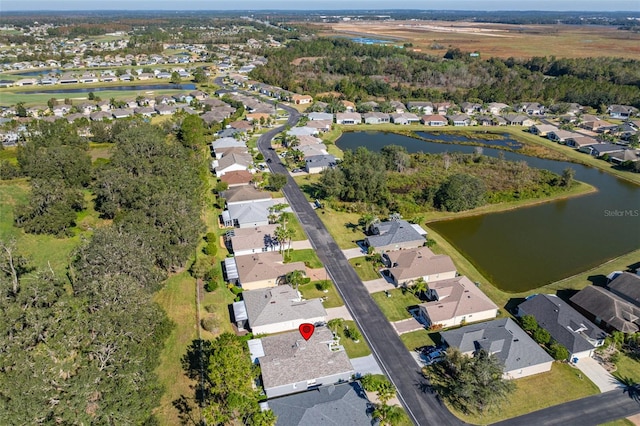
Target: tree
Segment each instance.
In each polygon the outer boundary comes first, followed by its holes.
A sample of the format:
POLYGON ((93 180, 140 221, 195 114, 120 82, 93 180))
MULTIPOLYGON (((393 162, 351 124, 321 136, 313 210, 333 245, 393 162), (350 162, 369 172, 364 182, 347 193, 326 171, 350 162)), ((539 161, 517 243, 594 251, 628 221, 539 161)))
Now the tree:
POLYGON ((541 345, 546 345, 550 342, 551 338, 551 336, 548 331, 543 328, 539 327, 533 332, 533 339, 538 343, 543 344, 541 345))
POLYGON ((205 145, 205 132, 204 121, 198 115, 192 114, 185 117, 180 126, 178 133, 178 137, 184 146, 195 150, 200 148, 205 145))
POLYGON ((335 318, 330 320, 329 320, 327 324, 329 328, 333 330, 334 334, 337 334, 338 329, 344 326, 344 320, 341 318, 335 318))
POLYGON ((410 291, 419 298, 428 290, 428 287, 426 282, 423 277, 420 277, 416 279, 411 288, 410 291))
POLYGON ((18 102, 15 107, 16 112, 16 116, 21 117, 27 117, 27 111, 24 105, 24 102, 18 102))
POLYGON ((443 362, 434 364, 430 377, 434 389, 441 398, 445 399, 458 409, 466 413, 480 414, 497 408, 515 388, 515 384, 511 381, 503 379, 503 366, 499 359, 483 350, 479 351, 472 357, 461 354, 457 348, 448 348, 443 362))
POLYGON ((572 184, 574 179, 575 171, 573 168, 568 167, 563 170, 560 185, 564 187, 571 187, 572 184))
POLYGON ((199 84, 202 84, 207 82, 207 75, 203 68, 200 67, 195 70, 193 74, 193 81, 199 84))
POLYGON ((549 347, 549 352, 552 357, 556 360, 560 361, 567 360, 570 356, 569 352, 564 346, 559 343, 554 341, 549 347))
POLYGON ((296 290, 298 290, 299 285, 303 283, 305 279, 305 275, 304 271, 299 270, 295 270, 286 274, 284 279, 285 283, 289 284, 290 285, 296 290))
POLYGON ((179 73, 175 71, 174 70, 171 74, 170 81, 171 84, 176 84, 176 85, 181 83, 181 77, 179 73))
POLYGON ((376 404, 374 410, 372 414, 373 418, 379 420, 381 425, 394 426, 400 424, 405 416, 403 411, 401 407, 395 406, 391 406, 384 404, 376 404))
POLYGON ((440 187, 436 194, 435 200, 436 206, 444 210, 454 212, 458 212, 475 208, 484 204, 486 188, 483 182, 479 179, 470 175, 464 174, 456 174, 449 177, 440 187))
POLYGON ((280 191, 286 184, 288 179, 287 175, 278 173, 273 173, 268 176, 267 184, 266 188, 271 191, 280 191))
POLYGON ((269 409, 270 410, 260 411, 255 413, 249 418, 248 425, 251 426, 276 426, 277 421, 277 417, 273 411, 269 409))
POLYGON ((520 318, 520 322, 524 330, 530 333, 532 333, 536 330, 538 329, 538 324, 536 318, 532 315, 525 315, 520 318))

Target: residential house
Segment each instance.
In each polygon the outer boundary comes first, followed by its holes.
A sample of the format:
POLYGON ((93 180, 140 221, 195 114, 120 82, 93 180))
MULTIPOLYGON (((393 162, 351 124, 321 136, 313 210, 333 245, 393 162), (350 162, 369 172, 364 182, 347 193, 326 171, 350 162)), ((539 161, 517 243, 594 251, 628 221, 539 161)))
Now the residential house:
POLYGON ((402 102, 395 100, 391 100, 390 102, 389 100, 389 105, 394 109, 396 113, 402 113, 407 111, 407 110, 405 106, 402 102))
POLYGON ((530 127, 535 124, 534 120, 533 120, 526 116, 518 114, 507 114, 502 117, 506 120, 507 125, 514 125, 519 126, 530 127))
POLYGON ((456 268, 449 256, 445 255, 436 255, 428 247, 419 247, 411 249, 386 252, 382 253, 382 260, 387 268, 388 275, 396 286, 411 286, 417 279, 422 278, 427 283, 445 279, 451 279, 456 277, 456 268))
POLYGON ((497 125, 496 120, 495 118, 487 115, 480 115, 475 118, 476 121, 478 125, 483 126, 490 126, 497 125))
POLYGON ((504 110, 510 108, 510 106, 506 104, 497 102, 492 102, 487 105, 487 112, 494 115, 498 115, 502 114, 504 110))
POLYGON ((471 118, 466 114, 453 114, 455 115, 451 115, 447 116, 447 118, 453 125, 454 126, 470 126, 471 124, 471 118))
POLYGON ((576 134, 576 135, 566 139, 566 145, 575 148, 581 148, 585 146, 596 144, 599 142, 595 139, 587 136, 581 136, 576 134))
POLYGON ((422 117, 422 121, 425 125, 430 126, 444 126, 448 125, 448 121, 446 117, 442 115, 426 115, 422 117))
POLYGON ((61 117, 67 114, 71 111, 71 105, 61 104, 63 105, 57 105, 53 106, 52 111, 55 117, 61 117))
POLYGON ((562 144, 566 144, 567 139, 581 136, 574 132, 563 130, 555 130, 547 133, 547 137, 548 139, 562 144))
POLYGON ((21 79, 17 80, 12 84, 15 86, 34 86, 38 84, 38 79, 34 78, 24 78, 26 79, 21 79))
POLYGON ((299 146, 297 149, 302 152, 304 159, 309 158, 315 156, 321 156, 328 155, 327 149, 326 145, 321 143, 319 144, 299 146))
POLYGON ((313 323, 326 322, 327 314, 320 299, 303 300, 299 292, 289 285, 280 285, 276 287, 244 291, 242 294, 250 329, 254 335, 263 334, 270 334, 293 330, 297 330, 302 323, 313 323))
POLYGON ((212 169, 218 178, 231 171, 245 170, 250 172, 254 172, 253 165, 253 157, 249 154, 241 154, 233 153, 212 162, 212 169))
POLYGON ((378 112, 369 112, 363 114, 364 122, 366 124, 384 124, 390 122, 390 115, 386 113, 378 112))
POLYGON ((579 124, 579 128, 580 127, 593 132, 598 132, 605 128, 612 126, 612 123, 606 122, 608 121, 601 120, 596 117, 592 120, 584 120, 579 124))
POLYGON ((620 152, 615 152, 609 155, 611 163, 621 164, 626 162, 630 162, 634 163, 640 161, 640 150, 636 149, 626 149, 620 152))
POLYGON ((134 108, 134 113, 137 114, 147 117, 151 117, 157 114, 154 108, 150 107, 136 107, 138 108, 134 108))
POLYGON ((246 255, 271 251, 279 251, 281 247, 275 236, 275 231, 279 225, 273 224, 248 228, 239 228, 228 231, 226 240, 230 250, 236 257, 246 255))
POLYGON ((90 120, 95 121, 101 121, 107 119, 111 119, 113 115, 109 112, 103 111, 95 111, 97 112, 92 112, 89 116, 90 120))
POLYGON ((355 371, 343 347, 334 339, 334 335, 326 326, 317 327, 309 340, 304 340, 298 331, 284 333, 251 340, 248 344, 252 360, 260 365, 263 386, 267 399, 299 392, 320 386, 327 386, 349 381, 355 371))
POLYGON ((516 379, 550 371, 553 363, 553 358, 510 318, 503 318, 481 323, 469 325, 441 333, 442 340, 450 347, 458 348, 462 354, 472 356, 482 350, 491 355, 495 355, 501 362, 503 366, 503 378, 508 379, 516 379))
POLYGON ((345 107, 345 111, 351 113, 349 112, 354 112, 356 108, 355 104, 353 102, 346 100, 340 100, 340 103, 345 107))
POLYGON ((242 186, 240 187, 232 188, 221 192, 220 196, 225 199, 227 207, 236 204, 240 204, 258 202, 273 199, 269 192, 259 190, 251 186, 242 186))
POLYGON ((478 287, 465 276, 459 276, 451 279, 437 281, 429 283, 427 294, 428 302, 419 304, 419 314, 428 326, 446 328, 495 318, 499 309, 478 287))
POLYGON ((623 299, 614 293, 604 288, 591 285, 580 291, 571 297, 570 301, 577 310, 591 320, 597 325, 607 331, 619 331, 625 333, 635 333, 640 331, 640 307, 623 299))
POLYGON ((134 115, 134 111, 131 109, 115 109, 111 111, 111 115, 115 118, 117 119, 130 117, 134 115))
POLYGON ((372 417, 373 407, 367 398, 365 393, 358 382, 352 382, 329 386, 325 386, 304 392, 268 400, 267 405, 277 417, 277 426, 335 425, 357 425, 368 426, 376 424, 372 417))
POLYGON ((638 113, 638 109, 632 106, 626 105, 610 105, 607 109, 607 111, 610 115, 611 118, 623 119, 627 119, 638 113))
POLYGON ((623 272, 613 279, 607 286, 610 291, 627 301, 636 305, 636 306, 640 306, 640 275, 627 272, 623 272))
POLYGON ((167 105, 159 104, 154 106, 154 108, 158 115, 171 115, 175 112, 176 108, 176 107, 172 105, 167 105))
POLYGON ((311 127, 304 126, 300 126, 302 127, 293 127, 285 133, 288 135, 291 136, 315 135, 319 133, 320 132, 316 129, 311 127))
POLYGON ((309 95, 304 95, 294 94, 291 96, 291 100, 294 104, 299 105, 310 104, 313 102, 313 98, 309 95))
POLYGON ((377 102, 373 101, 365 101, 367 102, 362 102, 361 105, 366 108, 370 108, 371 111, 375 111, 379 108, 379 104, 377 102))
POLYGON ((448 114, 449 110, 456 107, 455 103, 449 101, 445 101, 445 102, 434 103, 433 105, 433 109, 434 113, 441 115, 445 115, 448 114))
POLYGON ((229 188, 233 188, 241 186, 249 185, 254 179, 254 175, 248 171, 242 170, 226 172, 221 178, 220 176, 220 181, 226 183, 229 188))
POLYGON ((330 120, 310 120, 304 125, 307 127, 313 128, 318 130, 320 132, 325 132, 330 131, 333 123, 333 120, 329 121, 330 120))
POLYGON ((602 345, 607 334, 556 295, 538 294, 528 298, 518 306, 517 315, 521 317, 525 315, 532 315, 541 327, 547 331, 555 341, 564 346, 570 353, 569 359, 591 357, 595 348, 602 345))
POLYGON ((245 133, 253 130, 253 126, 249 121, 241 120, 240 120, 229 123, 229 128, 240 130, 245 133))
POLYGON ((472 115, 477 113, 481 111, 482 109, 482 105, 478 103, 466 102, 462 102, 460 105, 461 112, 465 114, 472 115))
POLYGON ((407 249, 411 249, 423 246, 426 240, 426 232, 418 225, 414 225, 402 219, 395 219, 376 223, 371 226, 372 235, 365 237, 365 245, 373 248, 376 252, 381 253, 388 251, 407 249))
POLYGON ((416 114, 410 113, 394 113, 390 115, 391 121, 395 124, 407 125, 420 122, 420 118, 416 114))
POLYGON ((276 251, 258 253, 244 256, 234 257, 235 260, 239 283, 245 291, 270 287, 275 287, 280 284, 284 276, 289 273, 297 270, 302 271, 307 271, 304 262, 298 262, 284 263, 283 255, 276 251))
POLYGON ((362 120, 361 114, 354 112, 346 112, 344 113, 336 113, 336 123, 338 124, 349 125, 360 124, 362 120))
POLYGON ((246 143, 237 139, 229 137, 220 138, 212 142, 210 147, 212 152, 216 154, 216 158, 220 158, 222 155, 217 154, 221 151, 230 148, 236 147, 243 148, 247 148, 246 143))
POLYGON ((547 136, 549 132, 556 132, 559 130, 556 126, 545 124, 538 124, 530 127, 530 133, 535 134, 541 137, 545 137, 547 136))
POLYGON ((408 102, 407 107, 409 111, 415 111, 421 114, 426 115, 432 115, 434 110, 433 103, 427 102, 418 101, 416 102, 408 102))
POLYGON ((328 121, 333 122, 333 118, 334 118, 333 114, 329 113, 321 112, 312 112, 307 114, 308 120, 311 121, 328 121))
POLYGON ((325 169, 334 167, 336 164, 336 159, 333 155, 327 154, 321 155, 315 155, 309 156, 305 158, 305 171, 310 174, 320 173, 321 171, 325 169))
POLYGON ((620 145, 607 143, 595 143, 597 144, 582 146, 578 151, 587 153, 595 157, 600 157, 606 154, 610 155, 614 153, 625 151, 625 147, 620 145))
POLYGON ((202 101, 208 98, 210 98, 209 97, 208 93, 198 90, 196 90, 189 93, 189 95, 193 97, 195 99, 199 101, 202 101))
MULTIPOLYGON (((314 136, 308 135, 301 135, 303 136, 298 136, 298 147, 302 147, 305 146, 322 144, 322 140, 321 139, 314 136)), ((326 149, 326 146, 323 148, 326 149)))
POLYGON ((101 111, 106 112, 111 110, 111 106, 110 101, 105 100, 103 101, 99 101, 97 104, 97 106, 101 111))
POLYGON ((228 206, 227 210, 222 212, 222 223, 227 227, 247 228, 268 225, 269 223, 270 210, 276 203, 272 200, 264 200, 248 203, 233 204, 228 206))
POLYGON ((545 111, 545 107, 542 105, 536 102, 531 102, 529 103, 525 103, 521 104, 519 110, 526 113, 530 115, 543 115, 545 111))

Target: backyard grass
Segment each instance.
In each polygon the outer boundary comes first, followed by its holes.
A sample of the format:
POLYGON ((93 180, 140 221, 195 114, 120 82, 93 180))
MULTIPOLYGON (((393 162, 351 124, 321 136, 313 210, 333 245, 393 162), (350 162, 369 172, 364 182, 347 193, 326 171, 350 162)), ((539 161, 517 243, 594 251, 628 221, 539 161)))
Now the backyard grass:
POLYGON ((296 250, 292 250, 287 254, 285 254, 285 263, 298 262, 304 262, 306 266, 312 269, 322 268, 324 266, 313 249, 298 249, 296 250))
POLYGON ((91 157, 92 162, 94 162, 99 158, 108 159, 111 157, 115 144, 111 143, 91 143, 89 153, 91 157))
POLYGON ((349 259, 349 262, 362 281, 367 281, 382 278, 372 262, 366 260, 365 256, 349 259))
POLYGON ((627 355, 623 352, 619 352, 619 358, 615 364, 617 368, 613 375, 618 378, 622 380, 630 379, 633 383, 640 383, 640 362, 627 355))
POLYGON ((0 145, 0 161, 5 160, 15 165, 17 164, 17 151, 16 147, 1 147, 0 145))
POLYGON ((326 298, 323 302, 324 309, 339 307, 345 305, 338 293, 336 289, 335 285, 331 284, 326 293, 316 287, 319 281, 314 281, 309 283, 300 285, 298 289, 302 295, 304 299, 326 298))
POLYGON ((440 342, 439 333, 437 332, 429 332, 426 330, 422 329, 402 334, 400 338, 406 347, 409 351, 413 351, 419 347, 426 346, 435 345, 440 342))
POLYGON ((566 364, 554 362, 551 371, 516 380, 516 390, 511 394, 506 402, 495 412, 480 416, 465 415, 449 407, 454 414, 462 420, 472 424, 488 424, 536 411, 540 409, 597 394, 599 390, 593 383, 578 370, 566 364))
POLYGON ((633 426, 637 424, 628 419, 624 418, 625 419, 621 419, 610 422, 604 423, 598 426, 633 426))
POLYGON ((373 299, 378 305, 385 316, 390 322, 398 321, 412 317, 408 310, 410 306, 418 305, 421 301, 415 296, 408 292, 403 293, 402 289, 394 289, 389 291, 391 297, 387 297, 384 292, 371 293, 373 299))
POLYGON ((340 344, 344 347, 347 354, 349 358, 357 358, 367 356, 371 354, 371 352, 363 336, 358 343, 345 336, 344 328, 347 327, 350 329, 357 329, 360 331, 356 325, 354 321, 348 320, 344 320, 344 326, 337 330, 337 333, 340 338, 340 344))

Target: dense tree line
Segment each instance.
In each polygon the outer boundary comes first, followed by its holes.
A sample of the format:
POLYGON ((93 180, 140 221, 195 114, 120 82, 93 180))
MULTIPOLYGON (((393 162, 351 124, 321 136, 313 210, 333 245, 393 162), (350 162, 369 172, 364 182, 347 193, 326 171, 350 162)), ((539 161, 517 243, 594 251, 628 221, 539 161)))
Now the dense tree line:
MULTIPOLYGON (((0 311, 3 315, 0 331, 0 424, 155 424, 152 413, 162 393, 154 373, 164 341, 171 329, 171 324, 163 310, 153 302, 153 295, 170 270, 183 266, 188 256, 194 252, 203 228, 201 217, 201 198, 206 166, 199 153, 152 125, 131 121, 128 128, 117 132, 115 150, 111 161, 100 165, 89 188, 94 188, 100 200, 97 211, 113 220, 111 224, 99 228, 76 249, 66 274, 55 273, 52 269, 34 270, 15 243, 0 240, 0 311)), ((63 136, 44 128, 35 132, 27 148, 35 151, 66 145, 58 140, 63 136), (46 144, 39 138, 49 135, 46 144)), ((32 179, 32 194, 39 194, 40 186, 54 187, 49 196, 64 194, 66 188, 84 183, 82 179, 72 184, 66 178, 45 180, 40 176, 32 179)), ((25 151, 23 163, 29 174, 41 173, 29 168, 33 160, 25 151)), ((75 166, 62 162, 62 169, 75 166)), ((77 145, 67 140, 69 146, 77 145)))
POLYGON ((344 202, 377 205, 383 212, 396 211, 408 217, 422 210, 436 209, 456 212, 475 208, 486 204, 548 196, 572 186, 574 176, 569 169, 563 176, 541 169, 530 168, 525 162, 513 162, 485 156, 480 153, 472 154, 453 153, 435 154, 415 153, 410 155, 404 147, 390 145, 383 148, 380 153, 372 152, 363 147, 345 152, 344 159, 336 168, 323 171, 318 186, 318 196, 344 202))
POLYGON ((252 78, 293 91, 315 94, 330 91, 338 91, 349 100, 364 100, 372 98, 399 99, 428 99, 436 101, 448 99, 458 102, 471 99, 487 102, 515 103, 521 101, 537 101, 549 104, 561 101, 574 102, 594 107, 612 103, 640 106, 640 61, 616 58, 589 58, 575 59, 533 58, 526 60, 492 58, 486 61, 472 58, 466 52, 446 53, 448 59, 388 46, 358 44, 344 39, 319 38, 315 40, 290 42, 287 49, 264 49, 261 53, 270 59, 266 65, 255 68, 250 74, 252 78), (297 62, 296 58, 307 58, 297 62))

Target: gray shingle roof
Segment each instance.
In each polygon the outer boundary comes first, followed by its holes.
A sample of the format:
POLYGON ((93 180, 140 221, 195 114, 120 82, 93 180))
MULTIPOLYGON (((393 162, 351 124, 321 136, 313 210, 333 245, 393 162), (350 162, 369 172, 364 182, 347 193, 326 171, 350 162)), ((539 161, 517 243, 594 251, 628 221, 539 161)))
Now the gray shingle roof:
POLYGON ((610 290, 624 299, 640 307, 640 276, 638 275, 627 272, 623 272, 608 284, 610 290))
POLYGON ((358 382, 322 387, 317 389, 288 396, 269 400, 268 405, 278 418, 277 426, 325 426, 329 425, 360 426, 372 426, 371 410, 372 406, 368 400, 365 393, 358 382))
POLYGON ((604 339, 606 333, 558 297, 554 295, 543 294, 539 294, 528 299, 518 306, 520 315, 533 315, 540 326, 549 332, 552 338, 567 348, 570 353, 575 353, 593 349, 595 346, 586 339, 604 339))
POLYGON ((404 220, 391 220, 393 221, 381 222, 375 225, 374 228, 375 235, 368 236, 366 239, 369 245, 374 247, 382 247, 390 245, 413 241, 424 241, 424 237, 417 232, 411 225, 411 224, 404 220))
POLYGON ((243 292, 243 297, 249 318, 249 322, 252 327, 311 318, 326 316, 327 314, 320 299, 302 300, 296 290, 288 285, 283 285, 272 288, 253 290, 243 292))
POLYGON ((503 318, 487 322, 471 325, 441 333, 442 338, 446 341, 449 346, 458 347, 462 353, 473 353, 480 349, 485 349, 488 353, 492 353, 504 363, 504 373, 552 361, 554 360, 510 318, 503 318))
POLYGON ((626 333, 633 333, 639 331, 638 323, 640 323, 640 308, 639 308, 601 287, 592 286, 588 286, 570 298, 573 304, 596 317, 601 319, 609 326, 626 333))

